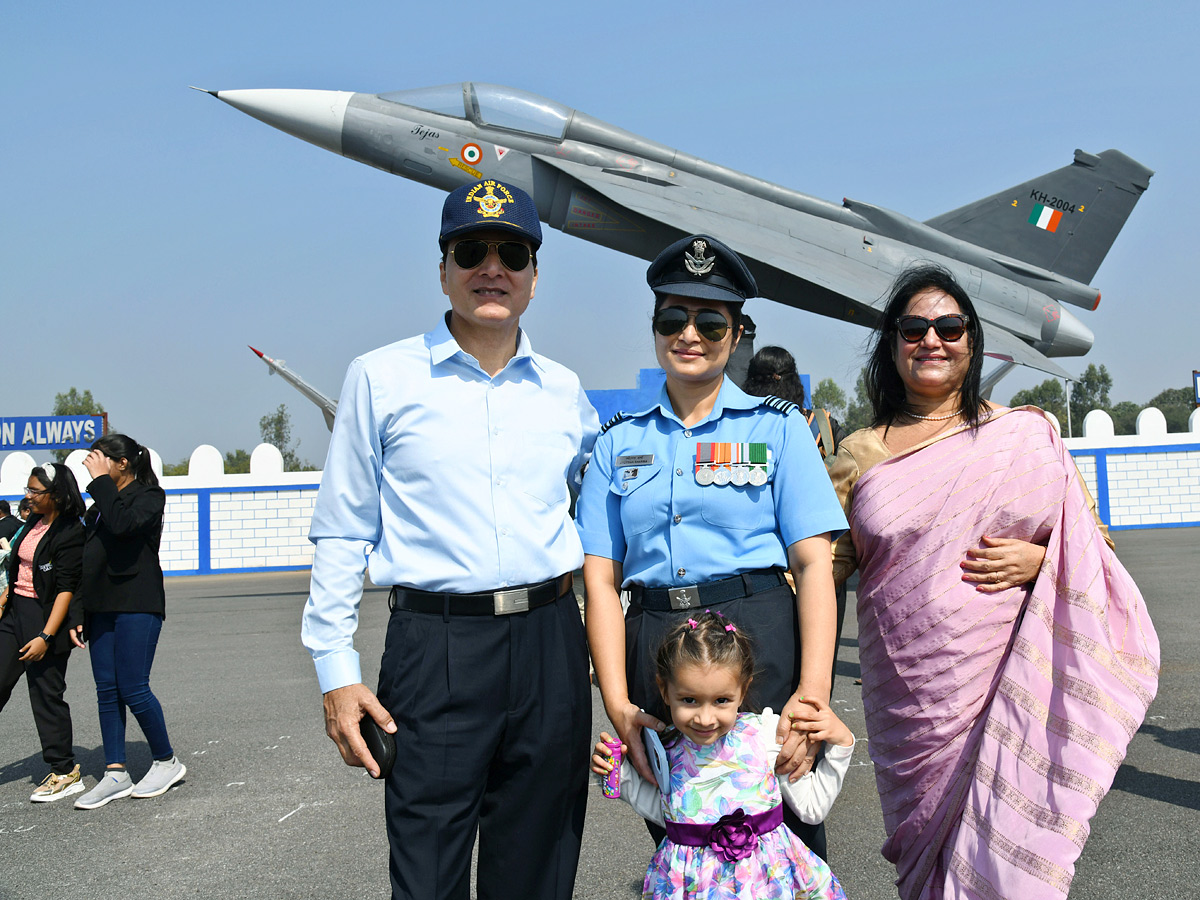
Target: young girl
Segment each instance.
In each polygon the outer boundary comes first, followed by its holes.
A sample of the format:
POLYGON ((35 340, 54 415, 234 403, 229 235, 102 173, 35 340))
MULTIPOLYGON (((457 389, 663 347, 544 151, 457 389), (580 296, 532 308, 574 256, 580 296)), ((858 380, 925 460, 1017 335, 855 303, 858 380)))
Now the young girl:
MULTIPOLYGON (((657 681, 676 731, 666 740, 670 774, 667 794, 645 781, 627 761, 620 766, 621 794, 644 817, 665 827, 668 834, 653 856, 643 886, 643 900, 670 898, 746 898, 816 898, 844 900, 844 893, 826 865, 782 824, 781 796, 808 824, 822 821, 837 796, 851 756, 855 738, 825 703, 813 702, 811 711, 794 719, 793 728, 805 732, 809 740, 826 742, 826 754, 812 771, 793 784, 777 780, 773 769, 779 748, 775 741, 778 717, 767 708, 762 715, 738 712, 755 671, 749 639, 719 613, 706 611, 684 621, 667 635, 656 659, 657 681)), ((593 757, 593 771, 603 776, 614 768, 604 741, 612 739, 604 733, 593 757)))

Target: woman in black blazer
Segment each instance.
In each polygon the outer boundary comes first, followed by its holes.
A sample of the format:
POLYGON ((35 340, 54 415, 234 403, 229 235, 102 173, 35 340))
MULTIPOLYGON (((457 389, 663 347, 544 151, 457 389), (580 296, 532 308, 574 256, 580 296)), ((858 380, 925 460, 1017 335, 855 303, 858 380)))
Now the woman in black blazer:
MULTIPOLYGON (((124 434, 108 434, 95 442, 83 464, 93 478, 87 489, 94 502, 85 518, 86 540, 83 555, 82 598, 93 673, 98 696, 99 716, 107 767, 97 786, 75 803, 76 808, 92 809, 124 797, 146 798, 161 795, 186 775, 186 767, 174 756, 160 703, 149 687, 149 676, 165 612, 165 594, 159 552, 166 496, 152 468, 149 451, 124 434), (133 713, 147 739, 154 760, 148 773, 135 785, 125 767, 125 708, 133 713)), ((83 646, 82 635, 75 634, 77 645, 83 646)))
POLYGON ((79 606, 72 602, 80 582, 83 532, 79 518, 85 509, 75 478, 66 466, 55 463, 33 468, 25 487, 31 511, 25 527, 15 538, 8 562, 9 585, 0 596, 0 710, 5 706, 22 673, 26 674, 32 710, 46 763, 52 770, 30 796, 33 802, 50 802, 83 790, 73 751, 73 736, 69 705, 64 700, 66 670, 72 643, 69 633, 80 617, 79 606))

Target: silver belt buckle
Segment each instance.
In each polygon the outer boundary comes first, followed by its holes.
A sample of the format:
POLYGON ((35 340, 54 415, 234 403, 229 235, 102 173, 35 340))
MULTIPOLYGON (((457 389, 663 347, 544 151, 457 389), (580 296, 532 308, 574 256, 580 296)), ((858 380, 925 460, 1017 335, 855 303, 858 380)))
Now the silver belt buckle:
POLYGON ((493 592, 493 610, 495 615, 506 615, 528 611, 530 609, 528 588, 499 591, 493 592))
POLYGON ((668 594, 670 605, 673 610, 684 610, 699 606, 698 585, 691 585, 682 587, 668 589, 668 594))

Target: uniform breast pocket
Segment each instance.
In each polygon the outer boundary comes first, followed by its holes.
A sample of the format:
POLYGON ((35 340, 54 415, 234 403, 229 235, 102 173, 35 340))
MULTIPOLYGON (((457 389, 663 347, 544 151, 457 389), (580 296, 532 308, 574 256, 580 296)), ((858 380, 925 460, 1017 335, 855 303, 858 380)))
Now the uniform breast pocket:
POLYGON ((716 527, 739 530, 759 530, 770 525, 774 520, 773 496, 771 480, 762 485, 744 484, 707 485, 701 488, 701 513, 704 521, 716 527))
POLYGON ((666 495, 668 486, 666 476, 659 477, 664 466, 651 465, 616 467, 610 482, 610 491, 621 498, 621 516, 623 532, 627 536, 645 533, 666 516, 666 495))

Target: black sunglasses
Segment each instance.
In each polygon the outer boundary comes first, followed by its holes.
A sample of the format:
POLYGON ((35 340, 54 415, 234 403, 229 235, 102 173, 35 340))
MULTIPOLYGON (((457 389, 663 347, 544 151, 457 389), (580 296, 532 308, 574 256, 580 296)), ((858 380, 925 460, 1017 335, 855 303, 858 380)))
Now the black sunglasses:
POLYGON ((694 321, 696 331, 706 340, 712 342, 721 342, 729 331, 729 322, 720 312, 710 309, 702 309, 692 313, 681 307, 673 306, 660 308, 653 316, 653 328, 660 336, 669 337, 684 331, 689 323, 694 321))
POLYGON ((932 325, 940 339, 949 342, 957 341, 964 335, 969 319, 965 314, 947 314, 932 320, 922 316, 908 315, 899 317, 896 322, 900 336, 907 342, 914 343, 921 341, 932 325))
POLYGON ((476 239, 465 239, 457 242, 452 250, 453 259, 458 267, 465 270, 472 269, 480 265, 486 258, 491 248, 495 248, 501 262, 510 271, 522 271, 527 267, 531 259, 531 250, 526 244, 514 241, 487 241, 476 239))

